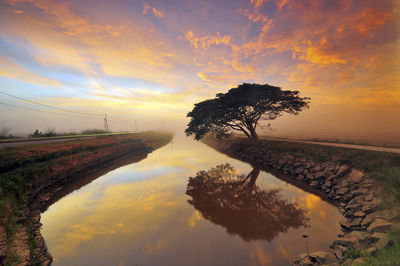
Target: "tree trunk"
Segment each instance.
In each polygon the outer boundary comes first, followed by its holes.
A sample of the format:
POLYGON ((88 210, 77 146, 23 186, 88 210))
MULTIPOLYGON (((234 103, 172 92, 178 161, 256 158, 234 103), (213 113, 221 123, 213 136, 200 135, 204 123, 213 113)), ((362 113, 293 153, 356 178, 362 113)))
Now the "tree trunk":
POLYGON ((258 136, 255 130, 253 129, 255 128, 250 128, 249 130, 251 135, 251 139, 255 141, 258 140, 258 136))

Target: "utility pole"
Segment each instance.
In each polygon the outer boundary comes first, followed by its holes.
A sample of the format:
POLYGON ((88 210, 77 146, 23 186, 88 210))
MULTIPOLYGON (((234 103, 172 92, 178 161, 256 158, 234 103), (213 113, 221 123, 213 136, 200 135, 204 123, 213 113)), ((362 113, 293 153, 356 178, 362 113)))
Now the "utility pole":
POLYGON ((105 113, 104 122, 104 130, 108 133, 109 132, 108 125, 107 116, 105 113))

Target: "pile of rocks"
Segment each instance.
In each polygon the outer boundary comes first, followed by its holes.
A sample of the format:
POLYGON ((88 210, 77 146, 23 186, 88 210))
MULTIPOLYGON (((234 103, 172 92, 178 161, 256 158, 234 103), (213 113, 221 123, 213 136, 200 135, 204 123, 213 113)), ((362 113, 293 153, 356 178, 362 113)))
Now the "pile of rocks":
POLYGON ((324 193, 326 197, 335 202, 343 215, 340 225, 342 230, 338 235, 338 240, 334 241, 329 254, 322 251, 315 252, 311 254, 302 254, 295 261, 295 265, 312 265, 324 263, 335 260, 341 262, 347 259, 354 259, 354 250, 362 250, 367 252, 357 252, 361 254, 374 254, 378 250, 394 244, 392 240, 383 233, 398 226, 392 222, 398 214, 394 213, 388 214, 376 208, 383 202, 379 197, 379 187, 377 183, 365 176, 363 172, 351 168, 347 165, 328 161, 317 163, 304 157, 301 153, 292 154, 286 153, 276 153, 254 146, 233 144, 227 152, 233 156, 249 162, 278 170, 287 176, 300 181, 324 193))

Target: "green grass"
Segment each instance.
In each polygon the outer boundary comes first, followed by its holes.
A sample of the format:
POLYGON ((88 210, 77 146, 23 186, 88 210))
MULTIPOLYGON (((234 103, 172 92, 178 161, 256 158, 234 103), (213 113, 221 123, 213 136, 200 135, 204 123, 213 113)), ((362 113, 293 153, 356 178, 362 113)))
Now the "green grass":
MULTIPOLYGON (((299 141, 306 141, 324 143, 329 143, 348 144, 352 145, 369 146, 377 147, 394 148, 400 148, 400 140, 385 141, 377 140, 352 140, 348 139, 328 138, 313 138, 309 139, 305 138, 301 139, 301 138, 276 137, 275 137, 276 136, 270 138, 278 139, 299 141)), ((265 138, 266 140, 271 137, 261 136, 260 138, 265 138)))
POLYGON ((385 266, 392 265, 400 265, 400 232, 398 231, 390 231, 389 233, 388 231, 388 236, 392 239, 393 239, 395 244, 393 246, 383 249, 379 250, 374 256, 366 256, 366 262, 358 265, 366 265, 364 266, 371 265, 385 266))

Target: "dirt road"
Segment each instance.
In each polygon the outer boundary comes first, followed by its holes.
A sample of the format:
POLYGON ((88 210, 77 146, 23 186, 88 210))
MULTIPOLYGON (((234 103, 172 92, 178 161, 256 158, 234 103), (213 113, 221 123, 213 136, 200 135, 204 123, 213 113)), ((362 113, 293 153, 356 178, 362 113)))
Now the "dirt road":
POLYGON ((367 150, 384 152, 399 153, 400 155, 400 148, 388 148, 384 147, 368 146, 363 145, 347 144, 338 143, 320 142, 309 141, 295 140, 286 139, 272 138, 264 138, 266 139, 276 141, 295 142, 302 143, 306 143, 319 145, 330 146, 347 148, 356 149, 367 150))

